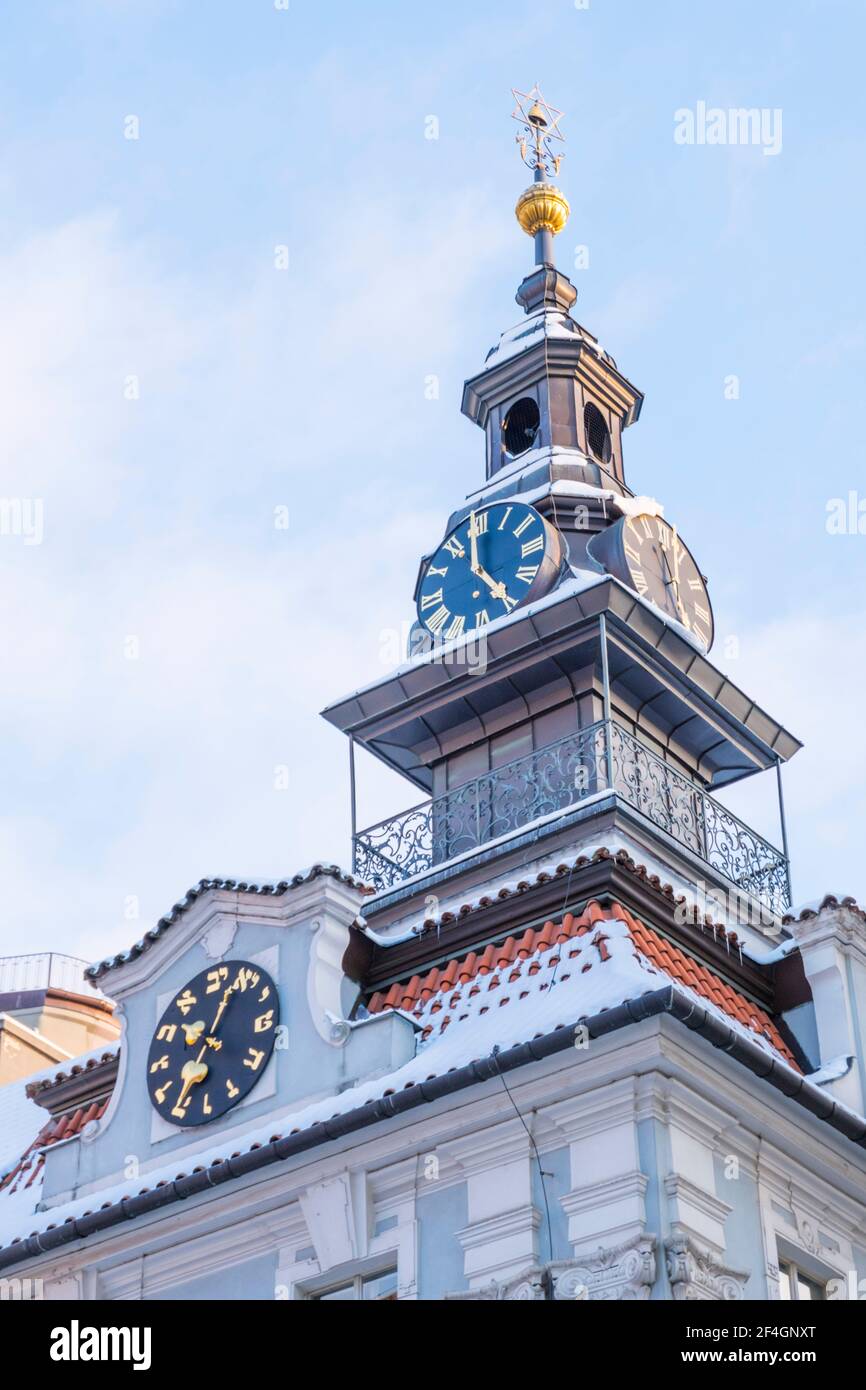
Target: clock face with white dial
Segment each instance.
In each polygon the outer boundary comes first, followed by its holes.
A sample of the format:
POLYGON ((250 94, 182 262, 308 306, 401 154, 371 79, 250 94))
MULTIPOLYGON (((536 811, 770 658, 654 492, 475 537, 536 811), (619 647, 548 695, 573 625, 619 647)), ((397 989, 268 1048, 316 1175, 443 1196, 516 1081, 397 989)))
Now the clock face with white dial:
POLYGON ((594 537, 588 548, 592 556, 603 564, 608 571, 688 629, 708 651, 712 645, 714 636, 714 620, 706 582, 696 562, 675 528, 658 515, 641 514, 624 518, 594 537))
POLYGON ((179 991, 166 1008, 152 1038, 147 1064, 147 1088, 153 1106, 169 1123, 184 1127, 200 1126, 220 1117, 247 1096, 264 1072, 273 1051, 279 1019, 279 999, 273 979, 258 966, 246 961, 231 961, 201 972, 179 991))
POLYGON ((559 575, 564 550, 560 535, 533 507, 521 502, 502 502, 473 511, 450 533, 426 566, 418 589, 417 607, 420 621, 429 632, 440 639, 452 640, 486 626, 549 591, 559 575))

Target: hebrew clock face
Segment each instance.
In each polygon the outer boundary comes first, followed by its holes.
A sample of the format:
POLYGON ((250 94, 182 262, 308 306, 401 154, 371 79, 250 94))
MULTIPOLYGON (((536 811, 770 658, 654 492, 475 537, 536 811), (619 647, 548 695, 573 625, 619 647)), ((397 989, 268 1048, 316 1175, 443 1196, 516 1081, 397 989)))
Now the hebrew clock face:
POLYGON ((222 1116, 250 1092, 264 1072, 273 1050, 279 1018, 279 1000, 273 979, 258 966, 244 961, 231 961, 202 972, 181 989, 164 1012, 152 1039, 147 1064, 147 1087, 153 1106, 169 1123, 186 1127, 202 1125, 222 1116))
POLYGON ((661 517, 643 514, 622 519, 594 538, 588 550, 614 575, 685 626, 708 649, 712 646, 714 631, 713 613, 705 581, 693 557, 674 528, 661 517))
POLYGON ((471 512, 446 539, 426 566, 419 587, 417 603, 420 622, 435 636, 449 641, 490 623, 549 591, 557 579, 562 561, 562 541, 558 533, 533 507, 517 502, 496 504, 471 512))

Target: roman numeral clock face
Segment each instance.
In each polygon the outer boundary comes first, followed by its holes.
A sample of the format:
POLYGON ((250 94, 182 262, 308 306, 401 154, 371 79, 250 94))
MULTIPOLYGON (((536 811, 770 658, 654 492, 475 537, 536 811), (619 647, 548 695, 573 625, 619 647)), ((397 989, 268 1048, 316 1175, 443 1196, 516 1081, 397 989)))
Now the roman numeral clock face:
POLYGON ((693 557, 680 538, 676 529, 660 517, 644 514, 625 518, 597 535, 590 544, 589 551, 607 570, 683 625, 709 650, 714 638, 714 619, 705 581, 693 557))
POLYGON ((279 1000, 273 979, 259 967, 244 961, 232 961, 202 972, 188 983, 169 1003, 152 1038, 147 1065, 147 1085, 152 1105, 171 1124, 187 1127, 202 1125, 220 1117, 247 1096, 262 1075, 273 1052, 279 1018, 279 1000))
POLYGON ((478 628, 482 628, 548 591, 556 581, 562 561, 562 542, 558 534, 533 507, 517 502, 496 504, 470 513, 441 545, 424 570, 417 601, 419 619, 429 632, 440 639, 452 640, 478 628))

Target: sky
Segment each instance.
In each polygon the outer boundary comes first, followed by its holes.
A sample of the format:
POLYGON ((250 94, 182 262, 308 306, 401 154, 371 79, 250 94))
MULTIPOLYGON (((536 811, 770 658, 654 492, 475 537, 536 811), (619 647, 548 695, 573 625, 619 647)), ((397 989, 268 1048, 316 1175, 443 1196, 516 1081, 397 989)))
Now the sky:
MULTIPOLYGON (((573 211, 556 253, 580 292, 576 313, 647 397, 640 422, 625 435, 625 470, 632 490, 659 498, 710 578, 718 638, 713 660, 806 744, 784 773, 796 900, 849 891, 866 902, 864 847, 866 534, 827 531, 833 498, 866 502, 866 423, 859 407, 866 356, 863 52, 866 11, 859 0, 731 0, 722 7, 685 0, 473 0, 473 4, 343 0, 46 0, 4 7, 0 78, 0 609, 5 654, 0 681, 0 954, 53 949, 93 959, 132 943, 201 876, 280 879, 319 859, 350 865, 347 745, 317 713, 334 699, 384 673, 411 609, 419 556, 440 541, 447 517, 483 478, 483 435, 459 413, 462 384, 521 313, 513 296, 533 257, 512 210, 527 177, 515 149, 511 89, 535 84, 566 113, 567 155, 559 178, 573 211), (677 142, 678 114, 700 105, 765 110, 777 138, 762 144, 677 142)), ((358 816, 368 824, 420 798, 361 757, 358 816)), ((726 795, 749 822, 777 837, 771 775, 726 795)))

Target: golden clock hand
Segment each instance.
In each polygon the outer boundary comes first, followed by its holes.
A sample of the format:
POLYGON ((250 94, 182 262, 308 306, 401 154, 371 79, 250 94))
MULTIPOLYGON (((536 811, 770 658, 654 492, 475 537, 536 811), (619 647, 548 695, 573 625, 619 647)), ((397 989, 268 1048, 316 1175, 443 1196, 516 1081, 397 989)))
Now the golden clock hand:
POLYGON ((674 539, 674 552, 676 564, 676 573, 671 567, 666 548, 662 545, 661 552, 665 567, 670 577, 665 582, 665 587, 672 588, 674 592, 674 601, 678 615, 685 626, 689 627, 688 618, 681 601, 678 575, 679 571, 679 565, 677 553, 678 538, 676 528, 672 528, 674 539))
POLYGON ((478 536, 476 528, 476 519, 474 511, 470 513, 469 537, 470 541, 470 566, 474 574, 480 575, 478 556, 478 536))
POLYGON ((183 1081, 183 1086, 177 1102, 177 1108, 180 1108, 193 1085, 201 1083, 209 1073, 209 1068, 199 1060, 195 1061, 189 1060, 182 1069, 181 1074, 183 1081))
POLYGON ((224 993, 222 1000, 218 1008, 216 1016, 212 1025, 209 1031, 212 1035, 216 1030, 222 1016, 226 1008, 234 987, 230 986, 224 993))
POLYGON ((181 1026, 185 1034, 186 1046, 193 1046, 197 1043, 204 1032, 206 1026, 204 1021, 198 1021, 192 1024, 182 1023, 181 1026))
POLYGON ((680 543, 677 532, 677 528, 674 525, 673 533, 675 569, 673 577, 678 589, 679 589, 679 575, 680 561, 678 552, 680 543))
POLYGON ((479 566, 474 571, 477 577, 483 581, 491 590, 493 597, 504 601, 507 596, 506 586, 503 582, 494 580, 483 567, 479 566))

